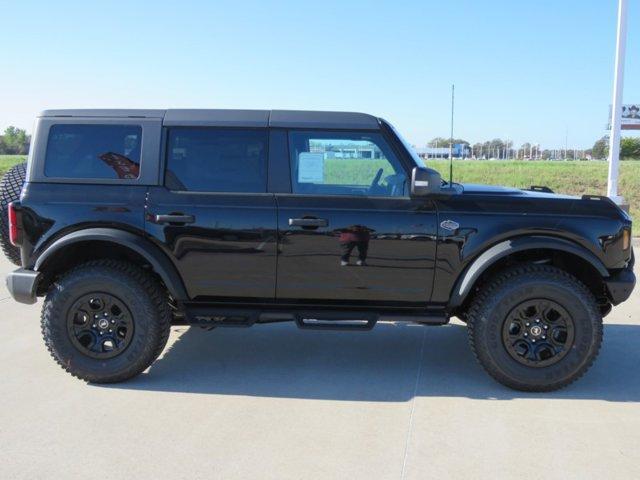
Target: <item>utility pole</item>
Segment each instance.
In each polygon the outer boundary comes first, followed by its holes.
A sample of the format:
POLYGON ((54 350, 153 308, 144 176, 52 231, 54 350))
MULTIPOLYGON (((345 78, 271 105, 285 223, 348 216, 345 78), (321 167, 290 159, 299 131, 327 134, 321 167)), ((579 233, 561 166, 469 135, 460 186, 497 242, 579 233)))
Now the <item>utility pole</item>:
POLYGON ((623 198, 618 195, 618 185, 621 123, 622 105, 624 81, 624 71, 627 28, 627 0, 619 0, 618 9, 616 50, 613 91, 609 159, 608 182, 607 195, 615 202, 619 205, 623 204, 623 198))

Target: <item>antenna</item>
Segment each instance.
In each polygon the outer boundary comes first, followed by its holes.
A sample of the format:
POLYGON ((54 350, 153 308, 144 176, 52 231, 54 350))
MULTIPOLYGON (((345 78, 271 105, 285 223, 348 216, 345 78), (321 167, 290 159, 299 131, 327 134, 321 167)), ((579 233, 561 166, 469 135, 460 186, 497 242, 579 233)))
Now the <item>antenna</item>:
POLYGON ((451 187, 453 184, 453 173, 452 175, 453 167, 452 161, 453 157, 452 155, 453 153, 453 146, 454 124, 454 102, 455 86, 456 85, 452 84, 451 93, 451 128, 450 132, 449 153, 449 158, 450 162, 449 169, 449 186, 451 187))

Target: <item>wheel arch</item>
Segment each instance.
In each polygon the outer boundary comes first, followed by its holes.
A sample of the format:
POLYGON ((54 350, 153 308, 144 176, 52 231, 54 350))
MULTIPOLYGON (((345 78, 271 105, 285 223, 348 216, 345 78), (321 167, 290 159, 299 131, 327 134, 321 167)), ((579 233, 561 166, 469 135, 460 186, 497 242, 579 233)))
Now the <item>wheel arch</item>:
POLYGON ((603 279, 609 276, 608 270, 597 256, 579 244, 560 238, 545 236, 528 236, 505 240, 492 246, 476 257, 461 273, 455 283, 451 293, 449 306, 452 310, 460 307, 467 303, 477 285, 482 283, 483 278, 511 260, 520 260, 527 257, 532 261, 545 261, 549 260, 561 263, 563 268, 584 282, 596 296, 600 296, 603 279))
POLYGON ((48 286, 58 274, 83 261, 98 258, 107 258, 124 259, 139 263, 147 264, 163 283, 173 298, 179 301, 188 300, 186 289, 176 268, 168 257, 155 245, 140 235, 115 228, 87 228, 69 233, 59 238, 49 245, 38 257, 34 265, 33 270, 43 273, 43 278, 38 287, 39 292, 48 286))

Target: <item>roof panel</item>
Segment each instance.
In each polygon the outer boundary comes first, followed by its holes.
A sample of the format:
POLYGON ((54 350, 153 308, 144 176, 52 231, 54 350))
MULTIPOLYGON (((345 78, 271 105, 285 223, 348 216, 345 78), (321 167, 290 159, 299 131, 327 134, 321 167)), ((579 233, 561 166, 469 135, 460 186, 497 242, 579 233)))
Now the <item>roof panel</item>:
POLYGON ((54 109, 41 111, 38 117, 87 117, 110 118, 116 118, 120 117, 125 118, 161 118, 165 115, 165 110, 159 109, 54 109))
POLYGON ((215 126, 238 127, 268 127, 269 110, 242 110, 220 109, 170 109, 166 111, 163 124, 166 126, 215 126))
POLYGON ((45 117, 111 118, 163 118, 164 126, 210 126, 233 127, 261 127, 308 128, 344 129, 379 129, 379 123, 377 118, 367 114, 351 112, 334 112, 283 110, 243 110, 221 109, 170 109, 166 110, 130 109, 62 109, 58 110, 45 110, 38 116, 45 117))
POLYGON ((323 128, 346 129, 379 129, 379 123, 377 118, 368 114, 351 112, 300 111, 288 110, 272 110, 269 125, 273 127, 296 128, 323 128))

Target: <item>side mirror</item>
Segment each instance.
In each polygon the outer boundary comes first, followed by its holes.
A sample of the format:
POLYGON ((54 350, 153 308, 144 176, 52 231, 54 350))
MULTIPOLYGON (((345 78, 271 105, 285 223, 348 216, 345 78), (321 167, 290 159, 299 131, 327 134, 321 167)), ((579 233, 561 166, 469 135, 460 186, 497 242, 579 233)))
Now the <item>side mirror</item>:
POLYGON ((410 192, 411 196, 426 196, 432 194, 439 193, 441 190, 442 182, 441 175, 435 170, 427 168, 414 167, 412 171, 410 192))

